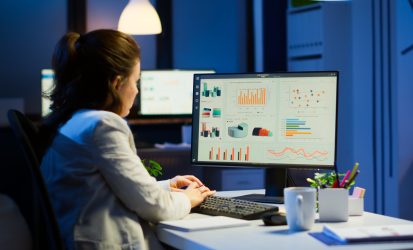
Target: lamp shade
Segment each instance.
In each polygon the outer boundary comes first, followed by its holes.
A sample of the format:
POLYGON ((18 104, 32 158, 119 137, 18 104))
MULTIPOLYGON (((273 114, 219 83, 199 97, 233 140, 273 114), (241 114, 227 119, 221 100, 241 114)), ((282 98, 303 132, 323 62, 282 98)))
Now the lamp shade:
POLYGON ((129 0, 129 2, 121 14, 118 26, 118 30, 130 34, 142 35, 153 34, 157 34, 161 33, 162 29, 159 17, 155 9, 148 0, 129 0))

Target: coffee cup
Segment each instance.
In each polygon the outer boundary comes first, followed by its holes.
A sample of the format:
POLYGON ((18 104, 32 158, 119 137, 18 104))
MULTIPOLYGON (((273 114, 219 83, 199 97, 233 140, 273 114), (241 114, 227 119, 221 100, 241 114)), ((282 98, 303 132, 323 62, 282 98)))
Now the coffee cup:
POLYGON ((284 189, 284 202, 286 211, 287 223, 291 231, 297 231, 310 230, 313 225, 315 220, 316 210, 316 189, 311 187, 290 187, 284 189))

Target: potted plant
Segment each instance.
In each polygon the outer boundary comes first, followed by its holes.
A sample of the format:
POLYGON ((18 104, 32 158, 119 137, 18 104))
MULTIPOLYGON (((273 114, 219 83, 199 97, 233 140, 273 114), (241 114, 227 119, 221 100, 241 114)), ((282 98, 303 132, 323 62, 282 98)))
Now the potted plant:
POLYGON ((141 161, 144 166, 151 176, 156 177, 162 175, 162 166, 157 162, 153 160, 142 159, 141 161))

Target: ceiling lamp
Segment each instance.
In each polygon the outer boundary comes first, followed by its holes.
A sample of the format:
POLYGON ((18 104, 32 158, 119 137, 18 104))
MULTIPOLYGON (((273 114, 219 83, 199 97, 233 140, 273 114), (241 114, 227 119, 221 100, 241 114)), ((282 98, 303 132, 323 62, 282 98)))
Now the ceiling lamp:
POLYGON ((162 32, 162 28, 161 26, 160 19, 155 9, 148 0, 129 0, 129 2, 121 14, 118 26, 118 30, 130 34, 135 35, 139 35, 158 34, 162 32))

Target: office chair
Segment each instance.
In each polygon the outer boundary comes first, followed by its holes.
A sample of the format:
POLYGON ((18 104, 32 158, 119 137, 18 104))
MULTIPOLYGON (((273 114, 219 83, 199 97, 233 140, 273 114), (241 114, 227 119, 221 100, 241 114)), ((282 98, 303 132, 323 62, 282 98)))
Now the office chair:
POLYGON ((21 209, 22 212, 29 226, 32 235, 33 247, 34 250, 57 250, 64 249, 57 221, 51 203, 43 177, 40 170, 40 164, 42 157, 41 139, 39 135, 39 128, 23 114, 16 110, 9 110, 7 114, 10 125, 17 139, 23 150, 26 161, 26 165, 21 167, 21 171, 26 172, 29 177, 29 183, 20 183, 16 181, 16 188, 21 188, 22 185, 27 188, 26 197, 29 201, 32 209, 21 209))

